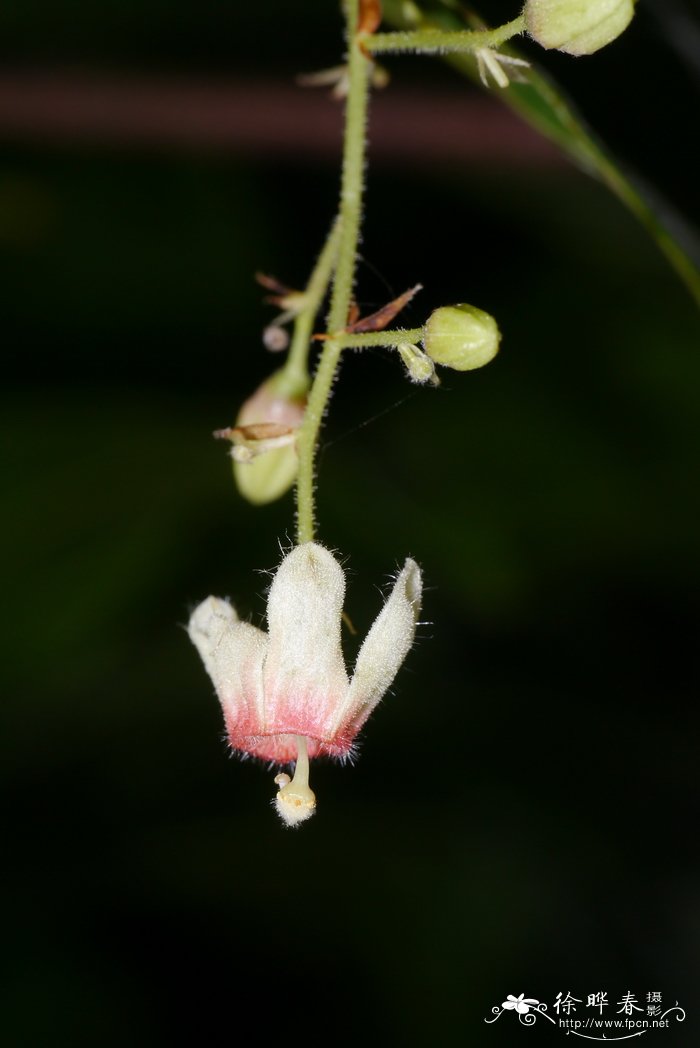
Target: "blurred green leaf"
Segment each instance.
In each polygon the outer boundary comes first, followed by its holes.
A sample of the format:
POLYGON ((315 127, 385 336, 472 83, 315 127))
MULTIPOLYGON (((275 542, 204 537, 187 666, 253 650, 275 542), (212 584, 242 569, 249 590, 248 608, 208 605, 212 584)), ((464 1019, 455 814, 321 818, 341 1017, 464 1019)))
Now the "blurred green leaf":
MULTIPOLYGON (((522 78, 494 94, 541 134, 557 144, 581 170, 603 182, 625 205, 647 230, 696 301, 700 306, 700 272, 688 252, 695 251, 694 234, 683 219, 648 186, 642 188, 626 174, 617 158, 597 138, 551 75, 531 61, 529 69, 519 74, 522 78)), ((421 26, 448 29, 464 29, 464 19, 456 12, 464 10, 464 6, 449 3, 433 13, 423 16, 421 26)), ((384 0, 384 18, 398 28, 416 28, 416 23, 406 18, 406 6, 399 0, 384 0)), ((480 79, 475 58, 467 53, 444 57, 449 64, 478 84, 480 79)), ((479 28, 485 25, 474 12, 465 17, 471 27, 479 28)), ((511 45, 500 48, 503 52, 516 57, 526 57, 511 45)))

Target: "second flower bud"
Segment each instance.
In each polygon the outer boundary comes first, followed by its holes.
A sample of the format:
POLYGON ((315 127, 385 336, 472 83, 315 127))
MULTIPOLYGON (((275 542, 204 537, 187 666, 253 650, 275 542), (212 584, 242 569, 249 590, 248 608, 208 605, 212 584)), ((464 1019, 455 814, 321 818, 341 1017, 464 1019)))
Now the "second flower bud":
POLYGON ((462 371, 479 368, 490 362, 498 352, 500 341, 500 333, 494 317, 484 311, 468 304, 460 304, 453 306, 440 307, 431 314, 424 328, 422 341, 425 352, 435 363, 462 371))
POLYGON ((279 389, 281 371, 265 381, 242 405, 234 427, 217 431, 214 436, 231 440, 234 479, 239 492, 249 502, 260 505, 274 501, 286 493, 295 482, 298 469, 298 458, 296 446, 296 435, 304 416, 305 398, 282 395, 279 389))
POLYGON ((527 33, 545 49, 557 49, 576 56, 591 54, 613 41, 626 29, 634 14, 634 0, 527 0, 523 12, 527 33))

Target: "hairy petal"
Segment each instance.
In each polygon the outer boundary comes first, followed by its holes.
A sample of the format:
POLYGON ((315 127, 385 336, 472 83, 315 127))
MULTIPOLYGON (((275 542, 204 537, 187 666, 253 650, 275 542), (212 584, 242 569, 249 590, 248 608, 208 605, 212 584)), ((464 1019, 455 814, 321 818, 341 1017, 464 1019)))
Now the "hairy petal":
POLYGON ((321 545, 311 542, 296 547, 284 558, 273 580, 268 600, 269 649, 264 668, 264 686, 268 711, 277 730, 324 739, 328 737, 327 727, 339 703, 344 700, 348 685, 341 644, 341 614, 345 588, 344 573, 332 554, 321 545))
POLYGON ((247 623, 241 622, 229 602, 215 597, 209 597, 196 608, 190 619, 188 630, 191 639, 197 648, 214 685, 223 710, 231 745, 246 749, 242 742, 243 737, 256 736, 265 732, 265 713, 262 668, 269 641, 265 633, 247 623))
POLYGON ((403 568, 396 581, 390 596, 371 628, 360 650, 346 702, 340 712, 337 727, 345 725, 354 733, 360 728, 392 683, 413 642, 417 618, 420 612, 422 588, 422 581, 419 566, 411 559, 407 559, 403 568))
POLYGON ((195 645, 210 677, 214 678, 215 655, 224 633, 239 621, 235 608, 227 600, 210 596, 195 609, 190 618, 188 626, 188 633, 191 640, 195 645))

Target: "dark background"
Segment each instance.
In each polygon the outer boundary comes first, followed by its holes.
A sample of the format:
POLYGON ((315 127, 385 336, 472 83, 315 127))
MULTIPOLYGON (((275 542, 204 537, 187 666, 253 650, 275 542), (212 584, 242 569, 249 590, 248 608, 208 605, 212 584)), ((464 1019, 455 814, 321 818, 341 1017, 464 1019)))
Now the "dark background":
MULTIPOLYGON (((510 992, 542 999, 606 991, 611 1002, 657 990, 689 1011, 684 1027, 648 1035, 669 1048, 690 1044, 698 1007, 697 690, 700 351, 696 308, 651 241, 614 198, 501 117, 499 106, 433 60, 392 59, 392 86, 375 104, 376 128, 393 126, 400 147, 373 133, 358 297, 367 310, 420 280, 426 287, 402 320, 418 326, 436 305, 467 300, 495 314, 504 333, 501 356, 482 373, 444 373, 440 390, 411 388, 388 352, 347 356, 324 436, 319 488, 320 538, 349 557, 348 612, 363 634, 381 605, 377 587, 409 552, 421 562, 428 587, 419 644, 366 732, 357 767, 314 766, 319 814, 298 832, 284 832, 270 808, 272 773, 226 758, 219 707, 182 627, 191 606, 210 592, 231 594, 242 614, 262 621, 266 570, 293 532, 293 499, 255 510, 235 494, 224 449, 209 438, 276 364, 261 347, 260 331, 271 315, 251 277, 260 268, 301 287, 335 209, 341 109, 293 85, 294 73, 337 63, 342 28, 335 3, 202 4, 131 0, 97 4, 15 0, 0 15, 0 277, 5 381, 3 385, 5 608, 3 793, 7 802, 2 1027, 7 1048, 355 1042, 374 1034, 388 1045, 506 1045, 562 1042, 564 1031, 516 1029, 513 1013, 487 1028, 483 1020, 510 992), (257 137, 226 118, 199 133, 201 107, 186 100, 204 84, 251 104, 257 137), (446 99, 464 108, 465 158, 435 131, 446 99), (434 104, 428 123, 412 116, 417 91, 434 104), (144 130, 142 97, 156 91, 156 116, 144 130), (57 119, 50 99, 69 96, 57 119)), ((542 56, 604 138, 688 220, 698 217, 692 143, 698 103, 694 8, 641 2, 633 27, 616 45, 589 59, 542 56)), ((487 18, 514 17, 513 5, 483 3, 487 18)))

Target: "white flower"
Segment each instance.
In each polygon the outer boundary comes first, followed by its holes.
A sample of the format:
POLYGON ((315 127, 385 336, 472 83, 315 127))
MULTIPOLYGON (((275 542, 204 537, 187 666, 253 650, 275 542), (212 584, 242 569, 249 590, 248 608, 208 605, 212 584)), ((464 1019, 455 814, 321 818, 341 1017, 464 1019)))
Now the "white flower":
POLYGON ((352 753, 353 740, 393 680, 412 644, 421 600, 421 572, 413 560, 407 559, 383 608, 362 644, 351 680, 347 675, 341 644, 341 617, 345 588, 344 572, 332 554, 320 544, 311 542, 296 547, 282 560, 271 585, 267 606, 268 632, 241 621, 229 601, 209 596, 191 615, 188 631, 201 656, 221 702, 230 744, 236 750, 284 765, 296 760, 294 780, 283 774, 276 779, 282 788, 275 799, 279 813, 291 825, 310 817, 316 800, 308 785, 308 758, 324 754, 343 758, 352 753))

